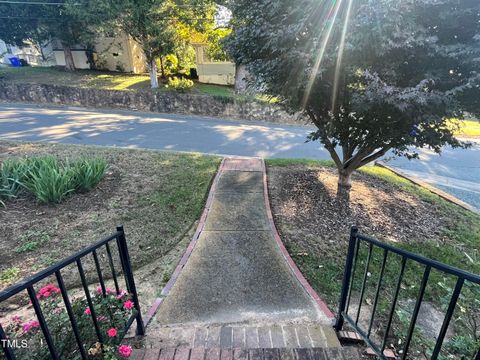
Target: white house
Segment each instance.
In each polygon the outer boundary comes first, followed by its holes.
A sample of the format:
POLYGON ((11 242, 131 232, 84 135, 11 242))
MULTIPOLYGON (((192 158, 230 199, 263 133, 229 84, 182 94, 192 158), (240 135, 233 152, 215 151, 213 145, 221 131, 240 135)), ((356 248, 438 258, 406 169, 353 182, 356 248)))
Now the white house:
MULTIPOLYGON (((107 70, 139 74, 147 72, 146 60, 142 49, 139 44, 126 34, 121 34, 114 37, 107 37, 101 36, 96 39, 94 46, 94 51, 93 55, 97 68, 107 70)), ((78 69, 89 69, 90 65, 88 61, 86 49, 82 46, 76 46, 72 48, 72 53, 75 66, 78 69)), ((57 65, 61 66, 65 66, 65 60, 63 48, 58 41, 54 41, 53 51, 55 59, 57 65)))

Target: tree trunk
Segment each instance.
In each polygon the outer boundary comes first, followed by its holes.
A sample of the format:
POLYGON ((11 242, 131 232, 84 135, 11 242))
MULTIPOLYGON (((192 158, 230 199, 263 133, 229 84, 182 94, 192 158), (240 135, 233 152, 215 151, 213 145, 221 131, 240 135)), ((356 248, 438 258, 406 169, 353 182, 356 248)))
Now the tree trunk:
POLYGON ((154 57, 149 63, 149 71, 151 86, 151 88, 157 88, 159 87, 157 75, 157 68, 156 63, 154 57))
POLYGON ((344 202, 348 205, 350 198, 350 192, 352 185, 352 181, 351 179, 352 175, 352 171, 343 169, 342 170, 338 170, 338 179, 337 198, 339 201, 344 202))
POLYGON ((247 78, 249 74, 247 69, 245 65, 241 64, 236 64, 235 69, 235 92, 241 94, 246 93, 248 89, 247 78))
POLYGON ((63 44, 62 43, 63 46, 65 62, 65 70, 70 71, 75 71, 75 66, 73 58, 72 50, 71 50, 70 46, 63 44))
POLYGON ((96 66, 94 54, 94 49, 93 45, 88 45, 85 52, 86 52, 87 61, 91 70, 95 70, 96 68, 96 66))
POLYGON ((164 66, 162 56, 159 57, 161 69, 161 75, 162 79, 165 79, 166 78, 164 66))

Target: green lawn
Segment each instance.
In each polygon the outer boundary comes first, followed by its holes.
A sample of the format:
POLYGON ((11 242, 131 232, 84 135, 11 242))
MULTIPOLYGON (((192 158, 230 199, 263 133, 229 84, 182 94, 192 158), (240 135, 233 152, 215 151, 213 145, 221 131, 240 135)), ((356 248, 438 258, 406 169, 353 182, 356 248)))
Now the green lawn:
MULTIPOLYGON (((0 78, 4 78, 6 81, 20 83, 31 83, 50 84, 89 88, 95 88, 113 90, 150 90, 150 83, 149 76, 145 74, 128 74, 113 72, 109 72, 86 70, 77 70, 74 72, 67 72, 58 68, 27 67, 21 68, 0 68, 0 78)), ((196 82, 191 93, 203 94, 222 97, 235 97, 233 87, 208 84, 203 84, 196 82)), ((174 91, 160 84, 159 91, 174 91)))
MULTIPOLYGON (((130 91, 143 90, 147 91, 151 90, 150 85, 150 80, 148 74, 128 74, 115 72, 111 72, 87 70, 77 70, 74 72, 67 72, 60 68, 48 67, 29 67, 15 68, 5 67, 0 69, 0 80, 3 79, 9 82, 20 83, 30 83, 47 84, 98 89, 130 91)), ((235 100, 241 102, 248 102, 255 101, 272 104, 278 103, 279 99, 262 94, 236 94, 232 86, 226 86, 200 83, 196 81, 193 88, 188 93, 207 95, 226 99, 228 101, 235 100)), ((160 83, 160 87, 156 91, 168 92, 176 90, 165 87, 165 84, 160 83)))
POLYGON ((476 120, 465 120, 461 129, 458 133, 458 135, 462 135, 468 137, 480 137, 480 121, 476 120))
POLYGON ((472 138, 476 138, 480 137, 480 121, 478 120, 464 120, 460 121, 460 128, 457 130, 455 130, 455 134, 462 137, 472 138))

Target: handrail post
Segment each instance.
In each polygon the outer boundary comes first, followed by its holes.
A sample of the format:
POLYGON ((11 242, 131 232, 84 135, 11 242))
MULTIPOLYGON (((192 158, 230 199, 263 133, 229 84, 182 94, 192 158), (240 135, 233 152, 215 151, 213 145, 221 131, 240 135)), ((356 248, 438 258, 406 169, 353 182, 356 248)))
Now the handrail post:
POLYGON ((130 261, 123 225, 120 225, 116 227, 118 234, 117 240, 118 239, 119 250, 122 262, 122 264, 126 280, 127 288, 128 291, 132 296, 135 308, 137 312, 136 319, 137 324, 136 335, 145 335, 145 330, 143 320, 141 314, 140 306, 137 293, 130 261))
POLYGON ((345 309, 347 301, 348 293, 351 277, 353 261, 354 256, 355 248, 357 244, 357 237, 358 229, 355 225, 351 228, 350 237, 348 251, 345 265, 345 269, 343 277, 339 308, 335 325, 335 329, 337 332, 342 330, 343 326, 344 320, 342 313, 345 309))

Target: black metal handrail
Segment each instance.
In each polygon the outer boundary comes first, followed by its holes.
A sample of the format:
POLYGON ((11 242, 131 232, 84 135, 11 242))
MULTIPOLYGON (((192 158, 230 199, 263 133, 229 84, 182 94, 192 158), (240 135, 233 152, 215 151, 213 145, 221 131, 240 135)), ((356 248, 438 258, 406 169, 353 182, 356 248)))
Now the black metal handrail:
MULTIPOLYGON (((406 360, 414 330, 429 278, 432 269, 454 276, 456 280, 455 288, 452 293, 446 313, 432 353, 431 359, 436 360, 440 353, 444 339, 465 281, 469 281, 480 286, 480 276, 439 262, 359 234, 357 227, 352 227, 350 237, 341 292, 339 309, 336 319, 335 328, 337 332, 342 330, 345 320, 354 329, 371 349, 382 359, 387 359, 384 353, 397 303, 402 281, 404 276, 407 260, 413 261, 424 266, 424 270, 420 284, 420 289, 416 300, 402 352, 402 358, 406 360), (372 327, 384 275, 387 259, 389 252, 401 256, 401 264, 385 329, 381 344, 376 343, 371 337, 372 327), (383 255, 369 324, 367 330, 359 325, 359 319, 361 308, 365 293, 365 288, 372 255, 373 247, 383 249, 383 255), (348 313, 360 246, 362 241, 368 244, 368 253, 361 286, 358 309, 354 320, 348 313)), ((478 349, 475 359, 480 360, 480 349, 478 349)))
MULTIPOLYGON (((80 277, 85 296, 91 312, 96 335, 100 343, 104 342, 97 319, 84 270, 82 259, 91 254, 93 258, 102 293, 105 297, 106 291, 104 278, 98 257, 97 251, 105 246, 109 265, 117 294, 121 293, 115 268, 110 243, 116 241, 123 275, 128 293, 131 295, 135 311, 127 322, 125 333, 127 332, 132 323, 136 320, 136 335, 144 335, 145 329, 141 313, 129 255, 123 226, 117 226, 115 233, 46 269, 0 292, 0 303, 23 291, 27 292, 46 342, 50 354, 53 359, 60 359, 54 344, 35 291, 34 285, 50 276, 55 275, 62 297, 80 353, 82 359, 89 359, 83 344, 62 275, 61 270, 67 266, 75 263, 80 277)), ((0 338, 3 350, 8 360, 16 359, 12 350, 7 344, 8 338, 0 323, 0 338)))

